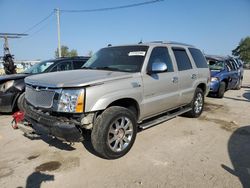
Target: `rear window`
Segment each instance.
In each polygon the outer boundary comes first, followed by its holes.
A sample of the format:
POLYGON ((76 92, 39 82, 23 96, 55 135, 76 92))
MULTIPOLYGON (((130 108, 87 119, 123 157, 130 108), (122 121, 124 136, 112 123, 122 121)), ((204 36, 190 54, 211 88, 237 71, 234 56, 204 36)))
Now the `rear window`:
POLYGON ((208 68, 207 62, 201 51, 197 49, 193 48, 189 48, 189 50, 193 58, 197 68, 208 68))
POLYGON ((81 69, 81 67, 85 64, 87 60, 74 60, 73 63, 74 69, 81 69))
POLYGON ((192 66, 189 58, 187 54, 185 49, 179 48, 173 48, 173 50, 177 64, 178 70, 181 71, 192 69, 192 66))

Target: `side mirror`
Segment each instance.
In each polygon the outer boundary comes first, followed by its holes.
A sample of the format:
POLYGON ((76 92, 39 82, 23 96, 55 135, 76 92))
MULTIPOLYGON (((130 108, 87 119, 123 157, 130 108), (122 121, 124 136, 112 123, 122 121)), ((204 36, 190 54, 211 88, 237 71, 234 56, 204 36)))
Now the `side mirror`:
POLYGON ((157 62, 156 64, 156 62, 152 64, 152 69, 147 72, 150 74, 157 73, 166 72, 167 70, 167 65, 165 63, 161 62, 157 62))

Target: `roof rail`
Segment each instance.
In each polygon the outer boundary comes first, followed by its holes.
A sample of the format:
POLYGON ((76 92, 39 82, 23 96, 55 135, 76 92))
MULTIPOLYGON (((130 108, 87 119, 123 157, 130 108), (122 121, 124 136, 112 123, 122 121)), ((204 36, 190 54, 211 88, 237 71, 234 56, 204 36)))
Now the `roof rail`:
POLYGON ((156 43, 169 44, 181 45, 188 46, 193 46, 193 45, 185 43, 178 42, 172 41, 153 41, 149 43, 156 43))

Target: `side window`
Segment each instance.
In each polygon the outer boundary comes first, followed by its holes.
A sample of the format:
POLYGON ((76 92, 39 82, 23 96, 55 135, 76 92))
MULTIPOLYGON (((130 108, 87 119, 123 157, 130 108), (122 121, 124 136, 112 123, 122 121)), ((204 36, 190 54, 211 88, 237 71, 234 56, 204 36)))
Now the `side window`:
POLYGON ((168 49, 165 47, 156 47, 152 50, 148 64, 148 68, 151 68, 153 63, 157 62, 161 62, 166 64, 167 66, 167 72, 174 72, 172 62, 170 56, 168 52, 168 49))
POLYGON ((208 68, 207 62, 201 51, 197 49, 193 48, 189 48, 189 50, 193 58, 197 68, 208 68))
POLYGON ((75 60, 74 62, 73 60, 73 65, 74 69, 79 69, 85 64, 86 60, 75 60))
POLYGON ((173 50, 177 64, 178 70, 180 71, 189 70, 187 69, 192 69, 192 66, 189 58, 185 50, 186 49, 178 48, 173 48, 173 50))
POLYGON ((72 65, 71 61, 63 61, 65 62, 58 63, 51 71, 51 72, 62 71, 68 70, 72 70, 72 65))

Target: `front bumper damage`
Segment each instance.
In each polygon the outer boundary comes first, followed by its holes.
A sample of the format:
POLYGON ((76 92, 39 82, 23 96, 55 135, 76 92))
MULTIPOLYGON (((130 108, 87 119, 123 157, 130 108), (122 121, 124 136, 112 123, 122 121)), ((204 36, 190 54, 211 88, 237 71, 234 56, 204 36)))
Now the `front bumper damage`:
POLYGON ((31 123, 32 127, 36 133, 44 135, 48 135, 53 136, 61 140, 69 142, 79 142, 83 141, 83 136, 81 130, 77 125, 72 122, 63 120, 57 117, 49 115, 37 110, 30 106, 27 106, 26 109, 25 119, 31 123))

